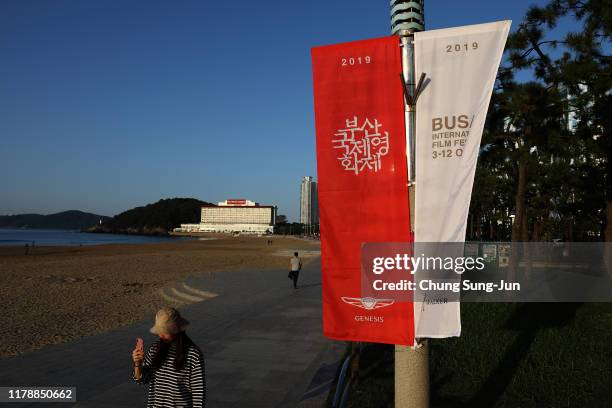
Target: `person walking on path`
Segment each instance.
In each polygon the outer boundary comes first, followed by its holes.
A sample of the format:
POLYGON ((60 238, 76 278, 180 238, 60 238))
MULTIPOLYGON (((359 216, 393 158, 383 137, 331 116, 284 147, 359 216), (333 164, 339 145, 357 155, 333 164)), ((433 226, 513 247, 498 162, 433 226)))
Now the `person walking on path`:
POLYGON ((176 309, 167 307, 159 310, 155 318, 155 323, 150 332, 159 336, 159 340, 153 343, 145 355, 142 339, 138 339, 136 348, 132 351, 133 369, 133 381, 144 384, 148 384, 147 408, 168 408, 172 407, 205 408, 206 389, 204 359, 202 352, 184 332, 189 323, 176 309))
POLYGON ((294 256, 290 259, 290 271, 288 277, 291 279, 293 279, 293 283, 294 289, 297 289, 297 283, 299 275, 299 273, 302 267, 302 263, 300 258, 298 256, 298 252, 294 252, 294 256))

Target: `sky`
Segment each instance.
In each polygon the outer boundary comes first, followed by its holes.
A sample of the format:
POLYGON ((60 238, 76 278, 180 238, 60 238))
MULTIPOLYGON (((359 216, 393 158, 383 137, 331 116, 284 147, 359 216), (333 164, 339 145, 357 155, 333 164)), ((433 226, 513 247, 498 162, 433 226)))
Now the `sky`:
MULTIPOLYGON (((191 197, 215 203, 230 198, 243 198, 278 207, 293 222, 299 219, 299 189, 302 176, 316 176, 315 138, 310 49, 317 46, 389 35, 389 0, 229 1, 158 1, 4 0, 0 2, 0 214, 37 213, 46 214, 75 209, 111 216, 131 208, 171 197, 191 197)), ((425 1, 426 30, 511 19, 514 31, 528 7, 545 1, 425 1)))

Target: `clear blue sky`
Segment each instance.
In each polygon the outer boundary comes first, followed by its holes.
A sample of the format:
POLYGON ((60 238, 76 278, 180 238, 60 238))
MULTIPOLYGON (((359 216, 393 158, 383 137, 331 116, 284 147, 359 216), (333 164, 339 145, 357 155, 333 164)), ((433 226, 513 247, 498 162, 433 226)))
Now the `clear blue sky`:
MULTIPOLYGON (((229 198, 249 198, 264 204, 274 204, 293 221, 298 218, 299 183, 302 175, 316 176, 315 145, 310 49, 314 46, 389 35, 389 0, 233 1, 62 1, 2 0, 0 4, 0 214, 32 212, 47 213, 76 209, 110 215, 166 197, 193 197, 215 202, 229 198)), ((426 28, 431 29, 508 19, 512 19, 514 30, 529 5, 543 1, 432 1, 426 1, 426 28)))

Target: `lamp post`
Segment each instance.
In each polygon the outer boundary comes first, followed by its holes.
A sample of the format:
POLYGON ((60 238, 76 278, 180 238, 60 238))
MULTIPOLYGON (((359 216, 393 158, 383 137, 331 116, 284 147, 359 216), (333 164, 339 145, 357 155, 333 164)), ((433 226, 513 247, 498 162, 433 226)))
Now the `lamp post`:
MULTIPOLYGON (((420 87, 415 86, 414 41, 414 32, 424 31, 424 0, 390 0, 391 33, 399 35, 402 58, 402 79, 404 83, 405 105, 406 144, 411 232, 414 231, 414 203, 416 178, 415 169, 416 101, 420 87)), ((427 341, 417 341, 413 347, 395 345, 395 408, 423 408, 429 406, 429 366, 427 341)))

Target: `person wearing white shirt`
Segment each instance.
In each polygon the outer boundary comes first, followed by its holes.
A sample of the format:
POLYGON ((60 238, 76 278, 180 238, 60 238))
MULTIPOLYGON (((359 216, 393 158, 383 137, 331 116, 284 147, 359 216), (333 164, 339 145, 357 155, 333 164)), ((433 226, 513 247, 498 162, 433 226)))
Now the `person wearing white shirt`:
POLYGON ((297 283, 299 275, 302 265, 301 259, 298 256, 298 252, 294 252, 294 256, 290 259, 290 271, 288 277, 293 280, 294 289, 297 289, 297 283))

